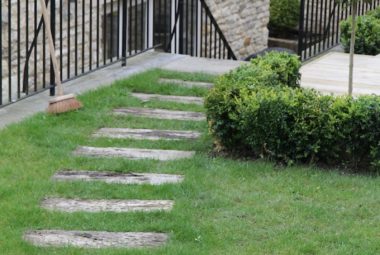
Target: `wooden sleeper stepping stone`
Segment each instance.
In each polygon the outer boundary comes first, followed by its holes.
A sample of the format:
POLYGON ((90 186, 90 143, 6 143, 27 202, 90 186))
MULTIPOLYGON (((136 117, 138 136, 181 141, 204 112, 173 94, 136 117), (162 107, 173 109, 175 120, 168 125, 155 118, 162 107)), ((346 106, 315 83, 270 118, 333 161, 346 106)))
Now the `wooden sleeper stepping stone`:
POLYGON ((74 155, 78 156, 101 157, 108 157, 112 158, 119 157, 133 160, 148 159, 164 161, 183 159, 190 158, 195 155, 195 151, 187 151, 165 150, 155 150, 145 149, 123 148, 115 148, 111 147, 105 148, 92 147, 80 146, 74 151, 74 155))
POLYGON ((130 116, 143 117, 160 119, 171 120, 175 120, 196 121, 202 121, 206 120, 206 118, 205 114, 198 112, 179 111, 175 111, 160 109, 138 108, 122 108, 118 109, 114 109, 113 112, 114 114, 124 116, 130 116))
POLYGON ((41 204, 42 207, 51 211, 57 211, 73 213, 74 212, 114 212, 118 213, 125 212, 141 212, 164 211, 169 211, 173 208, 174 202, 169 200, 87 200, 75 199, 53 198, 48 198, 43 200, 41 204))
POLYGON ((93 134, 93 137, 103 137, 110 138, 127 139, 150 140, 171 140, 192 139, 197 139, 202 135, 198 132, 192 131, 182 131, 162 130, 140 129, 118 128, 103 128, 93 134))
POLYGON ((193 104, 201 105, 205 104, 203 98, 199 97, 181 96, 164 95, 154 94, 134 93, 130 94, 144 102, 147 102, 153 100, 165 101, 181 103, 188 104, 193 104))
POLYGON ((122 173, 110 172, 88 171, 80 171, 66 170, 62 170, 57 173, 53 176, 53 180, 62 181, 99 181, 112 184, 129 184, 127 185, 135 184, 142 185, 146 184, 148 185, 152 185, 173 184, 182 182, 184 178, 182 175, 159 174, 145 173, 122 173))
POLYGON ((75 231, 53 230, 35 230, 26 232, 23 237, 26 241, 36 246, 45 247, 66 247, 89 248, 150 248, 162 246, 169 240, 168 235, 163 233, 133 232, 115 232, 93 231, 75 231))
POLYGON ((159 83, 164 84, 173 84, 183 86, 189 88, 199 87, 200 88, 205 88, 209 89, 213 87, 214 85, 213 83, 203 82, 189 81, 177 79, 172 79, 160 78, 159 81, 159 83))

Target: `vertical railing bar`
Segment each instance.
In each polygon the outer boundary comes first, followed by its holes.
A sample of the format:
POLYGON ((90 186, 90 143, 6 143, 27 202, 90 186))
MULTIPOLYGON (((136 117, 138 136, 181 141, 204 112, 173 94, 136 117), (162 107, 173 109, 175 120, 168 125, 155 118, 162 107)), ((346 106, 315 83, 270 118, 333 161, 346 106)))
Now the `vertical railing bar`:
MULTIPOLYGON (((50 24, 52 36, 53 43, 55 46, 56 38, 56 0, 51 0, 50 3, 50 24)), ((51 57, 49 57, 50 61, 50 96, 54 96, 55 94, 55 74, 53 66, 53 61, 52 63, 51 57)))
POLYGON ((43 28, 42 45, 42 52, 43 58, 42 56, 43 65, 42 63, 43 75, 43 88, 46 88, 46 35, 45 20, 43 20, 43 28))
POLYGON ((67 50, 67 79, 70 79, 71 75, 71 37, 71 4, 70 6, 71 1, 67 1, 67 27, 67 45, 68 43, 67 50))
POLYGON ((20 57, 21 49, 21 25, 21 5, 20 0, 17 0, 17 98, 20 99, 21 95, 21 55, 20 57))
POLYGON ((120 57, 120 16, 121 18, 120 0, 117 0, 117 20, 118 18, 117 27, 117 58, 119 61, 120 57))
POLYGON ((140 51, 141 53, 144 49, 143 50, 144 44, 144 0, 141 0, 141 7, 140 16, 141 14, 140 20, 141 24, 140 25, 141 32, 140 39, 140 51))
POLYGON ((129 14, 128 31, 129 35, 128 37, 128 41, 129 55, 132 55, 132 7, 133 3, 132 0, 129 0, 129 5, 128 10, 129 14))
POLYGON ((90 4, 89 9, 90 9, 89 16, 89 69, 91 72, 92 68, 93 60, 92 54, 93 54, 92 50, 93 44, 93 9, 93 0, 90 0, 90 4))
POLYGON ((96 55, 97 60, 96 61, 96 67, 99 68, 100 64, 100 0, 97 0, 96 14, 97 16, 96 21, 97 27, 96 32, 97 36, 96 41, 96 46, 97 50, 96 55))
POLYGON ((59 27, 60 33, 60 51, 59 49, 60 55, 60 79, 62 82, 63 78, 63 0, 60 0, 60 29, 59 27))
POLYGON ((128 11, 127 0, 123 0, 123 12, 122 16, 123 21, 122 26, 122 66, 126 66, 127 64, 127 15, 128 11))
POLYGON ((82 57, 82 67, 81 69, 82 75, 85 71, 85 23, 85 0, 82 0, 82 48, 81 46, 82 50, 81 52, 82 54, 81 59, 82 57))
MULTIPOLYGON (((37 85, 38 80, 37 73, 37 61, 38 47, 38 43, 36 43, 35 47, 34 52, 34 92, 36 92, 38 90, 37 85)), ((34 3, 34 37, 36 38, 36 42, 37 42, 37 7, 37 0, 35 0, 34 3)))
POLYGON ((110 45, 107 47, 109 47, 110 59, 111 63, 113 60, 113 47, 114 39, 113 41, 114 33, 114 4, 113 6, 114 0, 111 0, 110 3, 110 14, 109 14, 111 18, 110 25, 110 32, 109 30, 110 36, 110 45))
MULTIPOLYGON (((3 32, 3 28, 2 23, 4 22, 0 22, 0 60, 1 58, 0 65, 0 77, 1 81, 0 82, 0 107, 3 103, 3 67, 2 63, 3 55, 3 45, 2 40, 3 40, 2 36, 3 32)), ((0 1, 0 12, 2 15, 2 5, 3 5, 2 1, 0 1)))
MULTIPOLYGON (((29 1, 26 1, 25 13, 26 21, 26 26, 25 33, 26 31, 25 40, 25 52, 27 55, 29 43, 29 1)), ((26 65, 25 71, 26 75, 28 78, 29 80, 29 64, 27 63, 25 63, 26 65)), ((28 95, 29 89, 28 87, 24 92, 27 96, 28 95)), ((0 78, 2 78, 2 75, 0 75, 0 78)), ((0 91, 2 91, 1 88, 0 91)), ((29 88, 29 83, 28 86, 29 88)), ((0 12, 1 14, 1 10, 0 12)), ((0 46, 1 48, 1 44, 0 46)), ((0 104, 1 106, 1 102, 0 104)))
POLYGON ((75 40, 74 44, 75 57, 74 61, 75 67, 75 76, 79 75, 78 74, 78 1, 75 1, 75 6, 74 4, 75 9, 74 11, 75 15, 74 24, 75 22, 74 29, 74 34, 75 32, 74 40, 75 40))
POLYGON ((137 22, 138 14, 138 0, 135 0, 135 7, 134 5, 135 10, 133 11, 135 11, 134 28, 134 41, 135 55, 137 52, 138 36, 137 26, 138 26, 137 22))
POLYGON ((103 43, 103 63, 105 66, 107 59, 106 60, 107 39, 107 13, 106 0, 104 0, 103 3, 103 39, 102 37, 103 43))

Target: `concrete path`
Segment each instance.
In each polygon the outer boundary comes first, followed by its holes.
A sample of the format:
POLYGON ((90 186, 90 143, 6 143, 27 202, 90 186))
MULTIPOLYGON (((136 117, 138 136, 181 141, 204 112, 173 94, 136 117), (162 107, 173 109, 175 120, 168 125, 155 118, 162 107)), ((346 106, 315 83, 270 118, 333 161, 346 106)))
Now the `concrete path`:
POLYGON ((180 103, 187 104, 193 104, 202 105, 204 104, 204 100, 200 97, 182 96, 163 95, 157 94, 153 94, 135 93, 130 94, 144 102, 152 101, 153 100, 164 101, 180 103))
POLYGON ((114 109, 113 112, 114 114, 119 115, 141 117, 161 119, 170 120, 174 120, 195 121, 203 121, 207 120, 205 114, 199 112, 177 111, 161 109, 138 108, 122 108, 118 109, 114 109))
MULTIPOLYGON (((343 53, 331 52, 304 65, 301 69, 302 76, 301 85, 303 87, 313 88, 326 94, 334 94, 339 95, 348 93, 349 58, 349 54, 343 53)), ((354 95, 369 94, 375 94, 380 95, 380 57, 361 55, 355 55, 354 80, 354 95)))
MULTIPOLYGON (((127 67, 121 67, 120 63, 115 64, 68 82, 64 83, 64 89, 67 94, 71 93, 80 94, 101 87, 110 85, 115 81, 127 78, 131 76, 148 70, 154 68, 160 68, 168 70, 186 72, 200 72, 218 75, 222 74, 236 68, 244 62, 228 60, 213 60, 201 58, 196 58, 183 55, 175 55, 166 53, 148 52, 129 59, 127 67)), ((12 123, 18 122, 39 112, 45 111, 48 105, 48 100, 51 99, 47 91, 35 95, 0 109, 0 129, 12 123)))
POLYGON ((93 137, 97 137, 97 138, 101 137, 121 139, 126 139, 149 140, 172 140, 193 139, 197 139, 202 135, 198 132, 192 131, 167 130, 162 130, 140 129, 118 128, 102 128, 93 134, 93 137))
POLYGON ((186 56, 183 57, 171 62, 160 68, 172 71, 187 72, 198 72, 211 74, 216 75, 220 75, 230 71, 247 62, 239 61, 226 60, 208 59, 186 56))
POLYGON ((57 181, 98 181, 113 184, 123 184, 148 185, 152 185, 173 184, 182 182, 184 178, 182 175, 159 174, 147 173, 118 173, 110 171, 105 172, 95 171, 66 170, 64 170, 56 173, 52 178, 57 181))
POLYGON ((164 245, 168 240, 168 235, 161 233, 138 233, 130 232, 132 233, 114 232, 78 231, 50 230, 38 230, 34 231, 29 231, 24 234, 24 239, 33 245, 45 247, 66 247, 89 248, 137 248, 156 247, 164 245))
POLYGON ((153 150, 149 149, 127 148, 117 148, 109 147, 105 148, 93 147, 80 146, 74 151, 74 155, 78 156, 95 157, 121 158, 132 160, 136 160, 149 159, 153 160, 166 161, 182 159, 191 158, 195 155, 195 151, 188 151, 166 150, 153 150))

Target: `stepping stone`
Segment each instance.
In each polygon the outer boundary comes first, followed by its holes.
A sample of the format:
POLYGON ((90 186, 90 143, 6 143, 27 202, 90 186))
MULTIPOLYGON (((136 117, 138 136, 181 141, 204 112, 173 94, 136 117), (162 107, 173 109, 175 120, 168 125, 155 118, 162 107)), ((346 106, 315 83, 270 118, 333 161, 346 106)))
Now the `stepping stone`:
POLYGON ((164 161, 181 159, 190 158, 195 155, 195 151, 187 151, 165 150, 155 150, 145 149, 123 148, 115 148, 111 147, 103 148, 93 147, 79 146, 74 153, 77 156, 102 157, 109 157, 111 158, 120 157, 133 160, 148 159, 164 161))
POLYGON ((127 139, 150 140, 170 140, 193 139, 197 139, 202 135, 198 132, 192 131, 182 131, 160 130, 140 129, 118 128, 102 128, 93 135, 93 137, 103 137, 110 138, 127 139))
POLYGON ((199 97, 182 96, 178 96, 153 94, 133 93, 131 95, 139 99, 144 102, 150 101, 152 100, 167 101, 180 103, 189 104, 193 104, 201 105, 205 104, 203 98, 199 97))
POLYGON ((172 79, 161 78, 158 82, 162 84, 171 84, 180 85, 189 88, 197 87, 201 88, 205 88, 209 89, 213 87, 214 85, 213 83, 203 82, 185 81, 187 80, 172 79))
POLYGON ((117 184, 135 184, 144 185, 142 184, 155 185, 170 184, 179 183, 183 181, 184 177, 180 175, 159 174, 143 173, 121 173, 109 172, 87 171, 76 171, 65 170, 57 172, 53 177, 54 180, 63 181, 101 181, 106 183, 117 184))
POLYGON ((29 231, 24 234, 23 239, 36 246, 45 247, 66 247, 89 248, 141 248, 158 247, 164 245, 169 239, 167 234, 161 233, 115 232, 81 231, 46 230, 38 230, 34 231, 29 231))
POLYGON ((172 120, 204 121, 206 118, 205 114, 198 112, 176 111, 167 110, 161 109, 136 108, 135 108, 123 108, 119 109, 115 109, 113 110, 114 114, 118 115, 144 117, 161 119, 172 120))
POLYGON ((59 211, 72 213, 75 212, 115 212, 119 213, 124 212, 140 212, 163 211, 169 211, 173 208, 174 202, 167 200, 86 200, 74 199, 52 198, 48 198, 43 200, 41 204, 42 207, 51 211, 59 211))

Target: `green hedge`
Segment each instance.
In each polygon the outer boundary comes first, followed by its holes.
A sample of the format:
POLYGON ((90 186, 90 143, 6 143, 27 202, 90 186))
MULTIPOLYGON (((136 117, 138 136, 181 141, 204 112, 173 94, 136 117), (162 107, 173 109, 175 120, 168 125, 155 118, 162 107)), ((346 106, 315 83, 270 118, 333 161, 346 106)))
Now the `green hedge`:
POLYGON ((300 9, 300 0, 270 0, 270 19, 269 26, 276 29, 293 29, 297 27, 299 21, 300 9))
MULTIPOLYGON (((274 59, 273 55, 266 56, 220 78, 213 89, 209 93, 206 100, 207 115, 211 131, 218 143, 224 146, 226 150, 240 154, 244 152, 250 156, 267 158, 287 164, 300 163, 313 163, 322 165, 343 167, 365 171, 380 171, 380 96, 363 96, 359 98, 324 96, 313 90, 303 89, 294 84, 284 84, 279 78, 276 84, 273 79, 278 78, 275 67, 271 76, 269 71, 265 69, 260 72, 262 64, 274 59), (257 74, 265 74, 261 76, 251 77, 257 74)), ((292 74, 298 76, 298 71, 292 74)), ((293 59, 293 55, 288 58, 293 59)))
MULTIPOLYGON (((380 54, 380 8, 370 12, 366 15, 358 17, 356 31, 355 49, 355 53, 359 54, 374 55, 380 54)), ((351 26, 352 19, 350 17, 348 20, 342 21, 340 25, 341 31, 341 43, 344 48, 345 52, 349 52, 350 48, 350 43, 352 27, 351 26)))

